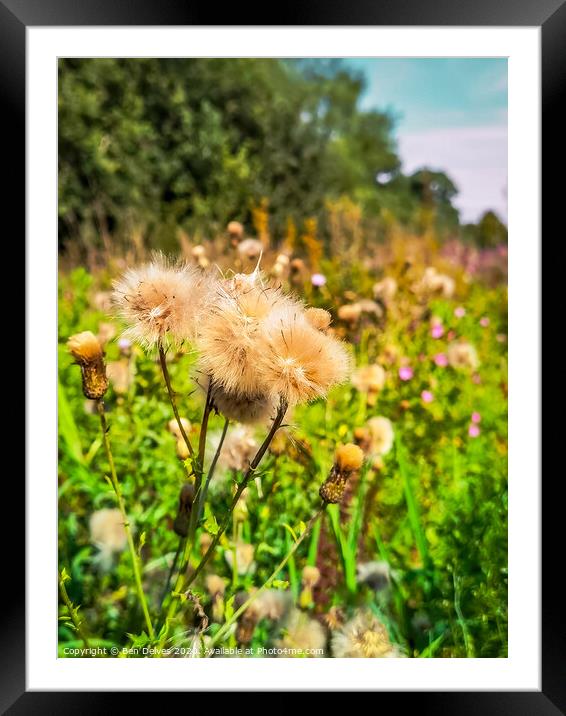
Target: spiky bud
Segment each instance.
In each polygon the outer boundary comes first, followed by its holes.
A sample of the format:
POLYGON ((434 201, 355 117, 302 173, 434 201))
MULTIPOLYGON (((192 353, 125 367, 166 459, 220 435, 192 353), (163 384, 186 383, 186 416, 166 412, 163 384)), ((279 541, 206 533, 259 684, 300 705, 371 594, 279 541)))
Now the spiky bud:
POLYGON ((334 464, 326 480, 321 487, 319 491, 319 495, 325 504, 338 504, 342 499, 346 486, 347 481, 351 475, 359 471, 363 463, 363 452, 359 446, 350 443, 350 444, 340 446, 336 449, 334 464))
POLYGON ((83 393, 87 399, 98 400, 104 396, 108 388, 108 380, 104 360, 104 353, 99 339, 89 330, 70 337, 68 341, 68 349, 75 360, 81 368, 83 393))

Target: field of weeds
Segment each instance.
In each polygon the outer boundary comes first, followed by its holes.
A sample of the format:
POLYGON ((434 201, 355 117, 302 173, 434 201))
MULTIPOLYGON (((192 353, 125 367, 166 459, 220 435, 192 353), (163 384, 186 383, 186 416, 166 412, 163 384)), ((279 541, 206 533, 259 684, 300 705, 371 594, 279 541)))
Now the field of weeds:
POLYGON ((59 508, 60 656, 77 656, 95 648, 101 656, 236 657, 505 657, 507 653, 507 326, 506 245, 484 250, 392 229, 378 242, 369 241, 348 211, 334 209, 331 239, 323 248, 314 222, 297 232, 291 227, 277 246, 258 230, 251 239, 235 221, 213 240, 203 241, 180 232, 178 253, 169 263, 134 246, 126 256, 94 256, 82 267, 62 256, 59 285, 59 508))

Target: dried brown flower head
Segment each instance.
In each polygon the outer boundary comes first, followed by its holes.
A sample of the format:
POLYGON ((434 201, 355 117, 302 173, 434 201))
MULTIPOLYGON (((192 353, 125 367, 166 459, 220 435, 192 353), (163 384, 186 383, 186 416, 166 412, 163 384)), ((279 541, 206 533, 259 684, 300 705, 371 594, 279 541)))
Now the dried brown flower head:
POLYGON ((160 343, 171 343, 177 346, 187 340, 194 340, 202 316, 206 311, 215 282, 193 266, 185 265, 171 265, 162 255, 157 255, 152 262, 140 268, 128 270, 121 279, 114 284, 113 301, 128 327, 124 335, 148 349, 160 343))
POLYGON ((102 399, 108 388, 108 381, 104 361, 104 353, 98 338, 89 330, 70 337, 67 345, 72 356, 81 368, 83 393, 88 399, 95 400, 102 399))
POLYGON ((479 365, 479 360, 475 347, 466 341, 458 341, 450 344, 447 350, 447 356, 450 366, 457 369, 468 368, 475 370, 479 365))
POLYGON ((331 387, 344 381, 349 371, 350 361, 349 355, 341 342, 313 328, 295 306, 285 306, 271 314, 266 321, 266 343, 265 350, 262 354, 259 370, 272 391, 280 396, 290 405, 300 404, 324 396, 331 387))
POLYGON ((376 299, 380 299, 386 303, 390 303, 393 299, 397 291, 397 281, 392 276, 387 276, 373 286, 373 294, 376 299))
POLYGON ((248 467, 251 460, 259 447, 252 430, 248 427, 243 425, 238 425, 230 430, 223 444, 219 459, 219 465, 225 469, 230 470, 244 471, 248 467))
POLYGON ((305 310, 305 316, 310 325, 314 328, 321 331, 326 332, 330 326, 332 319, 331 314, 324 309, 320 308, 311 307, 305 310))
POLYGON ((218 596, 224 596, 225 591, 226 587, 226 581, 218 575, 212 574, 206 576, 205 581, 206 588, 208 592, 213 599, 218 596))
POLYGON ((358 613, 340 629, 334 632, 331 641, 332 653, 335 658, 394 658, 402 656, 398 648, 391 644, 387 630, 374 614, 368 610, 358 611, 358 613))
POLYGON ((372 364, 357 368, 352 374, 351 381, 355 388, 362 393, 377 393, 382 390, 385 384, 386 377, 386 373, 382 366, 378 364, 372 364))
POLYGON ((237 240, 242 240, 244 233, 244 228, 242 224, 238 221, 233 220, 228 223, 227 227, 227 231, 230 237, 237 240))
POLYGON ((320 578, 320 570, 315 566, 306 565, 302 571, 302 583, 304 587, 308 587, 313 588, 318 582, 320 578))
POLYGON ((119 509, 101 509, 92 514, 89 521, 90 538, 92 543, 99 549, 99 555, 98 560, 104 569, 109 569, 111 565, 113 555, 120 552, 126 547, 127 541, 127 537, 123 517, 119 509))
MULTIPOLYGON (((251 574, 255 571, 256 565, 254 558, 255 549, 253 545, 239 541, 235 546, 236 568, 239 575, 251 574)), ((234 565, 234 548, 227 548, 224 552, 224 556, 230 568, 232 569, 234 565)))
POLYGON ((369 432, 369 452, 378 455, 383 455, 389 452, 393 446, 394 436, 393 426, 390 420, 383 416, 378 416, 370 419, 367 423, 367 428, 369 432))
MULTIPOLYGON (((176 418, 172 418, 172 419, 168 421, 167 426, 168 431, 178 439, 182 438, 182 433, 177 422, 176 418)), ((180 421, 184 429, 187 436, 191 430, 191 424, 189 420, 181 416, 180 421)))
POLYGON ((291 656, 295 656, 318 657, 323 656, 327 640, 327 635, 325 630, 321 624, 316 620, 311 618, 305 613, 297 609, 293 609, 286 620, 283 636, 276 643, 277 648, 283 651, 277 655, 283 658, 291 656), (284 652, 286 649, 300 652, 297 654, 284 652))
POLYGON ((329 504, 335 504, 341 501, 345 490, 347 481, 352 475, 360 470, 364 460, 363 452, 359 446, 350 443, 350 444, 340 446, 336 449, 334 464, 330 472, 328 477, 319 490, 319 494, 324 503, 329 504))

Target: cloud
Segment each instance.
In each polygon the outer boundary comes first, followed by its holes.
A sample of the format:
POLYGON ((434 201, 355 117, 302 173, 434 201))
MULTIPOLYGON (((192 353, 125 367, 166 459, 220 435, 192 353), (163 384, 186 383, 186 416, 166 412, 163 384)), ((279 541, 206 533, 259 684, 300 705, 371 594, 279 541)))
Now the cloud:
POLYGON ((454 203, 460 209, 463 222, 476 221, 485 210, 492 209, 507 221, 507 201, 506 197, 507 175, 507 127, 498 125, 486 126, 423 130, 416 132, 400 132, 398 138, 399 153, 403 163, 403 170, 410 173, 424 166, 444 172, 453 180, 459 190, 459 194, 454 203))

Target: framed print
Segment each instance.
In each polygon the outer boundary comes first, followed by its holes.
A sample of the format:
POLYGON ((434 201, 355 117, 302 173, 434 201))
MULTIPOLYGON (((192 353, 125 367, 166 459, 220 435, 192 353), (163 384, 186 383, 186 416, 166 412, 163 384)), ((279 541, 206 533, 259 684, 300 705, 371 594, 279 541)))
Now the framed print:
POLYGON ((298 9, 276 21, 247 23, 245 12, 225 26, 170 3, 73 5, 0 2, 7 147, 15 152, 6 206, 25 212, 27 333, 25 551, 8 550, 9 593, 15 603, 3 612, 2 706, 9 713, 83 709, 84 691, 97 712, 114 691, 380 691, 380 698, 416 699, 430 713, 560 713, 566 706, 561 666, 565 647, 554 568, 541 559, 559 539, 552 483, 546 483, 542 504, 539 370, 541 222, 559 207, 556 183, 548 183, 542 215, 540 135, 545 128, 545 172, 559 163, 558 104, 565 81, 561 58, 566 14, 560 2, 422 7, 298 9))

